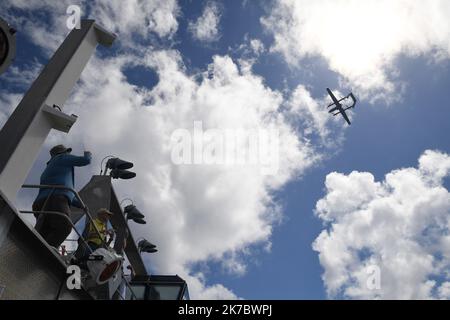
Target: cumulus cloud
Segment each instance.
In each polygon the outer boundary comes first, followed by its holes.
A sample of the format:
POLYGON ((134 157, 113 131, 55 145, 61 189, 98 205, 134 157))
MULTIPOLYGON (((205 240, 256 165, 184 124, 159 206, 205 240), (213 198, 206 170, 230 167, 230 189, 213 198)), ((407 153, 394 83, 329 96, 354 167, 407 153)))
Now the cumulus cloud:
MULTIPOLYGON (((184 64, 180 52, 168 49, 118 52, 112 57, 92 57, 65 108, 65 112, 78 114, 79 118, 69 135, 53 132, 46 141, 46 149, 59 142, 73 146, 75 150, 89 149, 95 153, 91 172, 82 170, 76 181, 87 181, 91 174, 98 174, 98 167, 102 158, 111 153, 122 158, 133 161, 138 175, 134 180, 114 182, 119 198, 131 197, 145 215, 148 225, 133 227, 136 238, 143 236, 158 245, 159 251, 145 262, 154 273, 178 274, 188 280, 192 298, 230 299, 237 296, 221 284, 208 284, 207 274, 193 273, 195 264, 211 261, 221 262, 226 271, 240 275, 246 271, 246 262, 242 257, 251 253, 251 247, 260 246, 269 249, 273 227, 282 219, 282 209, 272 196, 274 192, 281 189, 288 181, 298 178, 321 158, 322 154, 313 147, 309 136, 312 131, 325 130, 328 125, 322 120, 314 120, 311 125, 318 126, 311 129, 308 124, 298 129, 290 117, 298 111, 295 107, 285 109, 286 100, 280 92, 269 88, 261 77, 241 65, 251 65, 253 59, 265 50, 257 39, 248 40, 249 57, 245 56, 238 62, 227 56, 214 56, 208 67, 199 74, 192 75, 184 64), (279 135, 277 172, 271 175, 261 174, 261 164, 207 165, 176 165, 171 158, 173 132, 180 129, 192 132, 195 121, 201 121, 205 129, 256 129, 275 130, 279 135), (125 70, 130 67, 138 67, 142 70, 151 69, 157 73, 158 83, 152 88, 134 86, 128 81, 125 70)), ((145 6, 142 1, 115 5, 96 2, 88 6, 100 17, 100 23, 122 34, 137 34, 145 37, 150 32, 169 37, 177 27, 157 26, 146 20, 147 30, 135 30, 135 24, 117 18, 120 23, 109 25, 107 19, 121 12, 133 12, 140 9, 158 15, 151 5, 155 1, 148 1, 145 6)), ((49 2, 1 2, 7 9, 44 10, 52 17, 48 23, 40 25, 37 19, 26 19, 21 16, 15 17, 27 34, 50 32, 55 25, 65 25, 65 3, 58 1, 58 11, 49 2)), ((51 54, 68 30, 61 28, 53 30, 53 41, 32 40, 51 54)), ((20 94, 2 92, 0 104, 10 107, 0 120, 4 121, 12 108, 17 105, 20 94)), ((305 103, 314 104, 305 87, 292 101, 300 102, 299 96, 309 97, 305 103)), ((167 9, 176 18, 177 12, 174 6, 167 9)))
POLYGON ((240 69, 246 72, 251 71, 254 65, 267 50, 266 49, 264 43, 260 39, 256 38, 250 38, 248 34, 245 34, 243 40, 240 44, 233 47, 229 47, 228 50, 229 54, 234 57, 238 57, 238 64, 240 69))
POLYGON ((4 124, 8 118, 20 101, 22 97, 20 94, 16 93, 10 93, 2 91, 0 91, 0 129, 4 124))
POLYGON ((443 184, 444 180, 450 174, 450 155, 437 151, 426 150, 419 160, 418 168, 403 168, 388 173, 383 181, 377 182, 371 173, 354 171, 348 175, 332 172, 326 178, 326 195, 316 203, 316 214, 328 228, 317 237, 312 247, 319 253, 319 260, 324 269, 323 280, 330 297, 339 297, 363 299, 409 299, 448 298, 450 274, 448 272, 450 265, 450 194, 443 184), (380 287, 374 287, 370 284, 374 269, 379 270, 380 287))
POLYGON ((0 3, 0 9, 3 18, 7 20, 18 32, 27 36, 35 44, 43 49, 48 56, 53 53, 61 43, 66 35, 70 32, 66 26, 66 20, 68 16, 66 12, 67 7, 73 3, 69 0, 55 1, 48 0, 12 1, 7 0, 0 3), (40 14, 46 19, 37 19, 33 16, 40 14), (43 12, 48 14, 43 16, 43 12))
POLYGON ((219 29, 219 25, 221 17, 220 6, 215 2, 211 2, 213 1, 207 3, 205 7, 201 16, 194 22, 189 22, 188 28, 192 35, 194 39, 201 41, 208 42, 213 42, 219 40, 220 36, 219 29))
MULTIPOLYGON (((327 106, 332 103, 331 99, 328 94, 318 97, 313 97, 307 87, 301 84, 291 91, 286 100, 285 106, 287 107, 286 113, 290 122, 297 128, 301 135, 312 141, 317 151, 321 150, 320 156, 323 158, 328 158, 341 148, 345 139, 345 133, 348 126, 342 126, 343 120, 340 115, 333 117, 328 111, 327 106)), ((337 97, 345 96, 338 90, 332 90, 337 97)), ((350 105, 349 98, 340 102, 344 105, 350 105)), ((351 120, 353 114, 352 109, 346 111, 351 120)))
POLYGON ((319 134, 323 136, 327 135, 326 123, 331 119, 326 109, 321 106, 318 101, 314 100, 311 96, 309 92, 304 85, 299 85, 293 92, 291 96, 290 107, 290 111, 297 116, 303 120, 307 122, 307 127, 314 129, 319 132, 319 134))
POLYGON ((101 23, 108 30, 119 33, 122 38, 129 37, 133 33, 138 34, 144 37, 148 36, 150 32, 154 32, 160 37, 170 37, 177 31, 178 25, 177 18, 179 14, 179 8, 176 0, 164 0, 166 1, 152 0, 113 1, 103 0, 98 0, 88 5, 91 7, 91 15, 101 23))
MULTIPOLYGON (((282 94, 265 86, 263 79, 247 70, 241 70, 229 56, 216 56, 200 78, 189 75, 178 50, 147 51, 142 57, 122 55, 106 59, 94 58, 83 73, 82 80, 66 107, 68 112, 78 114, 79 118, 70 135, 54 135, 51 142, 61 141, 94 151, 94 163, 99 163, 102 157, 111 153, 134 162, 138 175, 134 180, 116 182, 119 197, 131 197, 147 216, 148 225, 135 227, 136 237, 145 236, 158 245, 159 251, 148 264, 157 272, 178 274, 195 281, 191 291, 193 297, 231 298, 235 295, 221 285, 206 286, 204 278, 191 274, 191 266, 198 262, 221 261, 224 269, 237 274, 245 272, 245 262, 240 259, 240 254, 253 246, 269 246, 273 227, 282 218, 281 207, 272 199, 272 192, 279 189, 288 181, 299 176, 314 164, 319 157, 309 142, 296 132, 281 110, 282 94), (279 168, 275 175, 263 175, 258 165, 249 164, 221 165, 175 165, 171 159, 172 142, 171 135, 177 128, 192 131, 194 121, 202 121, 204 129, 249 129, 256 128, 273 129, 279 131, 279 168), (124 71, 127 67, 137 65, 157 71, 159 82, 153 88, 137 87, 127 82, 124 71)), ((97 166, 93 166, 93 173, 97 173, 97 166)))
POLYGON ((63 41, 65 37, 70 31, 65 24, 69 15, 65 12, 69 6, 76 4, 81 8, 81 18, 94 18, 98 24, 110 31, 121 35, 117 41, 128 47, 133 41, 132 37, 137 35, 144 39, 153 33, 162 38, 172 37, 178 29, 177 18, 179 14, 179 8, 176 0, 167 0, 163 1, 155 0, 107 1, 103 0, 87 1, 79 1, 75 3, 71 0, 54 1, 50 0, 31 0, 27 1, 21 0, 9 0, 0 2, 0 9, 3 18, 13 25, 19 32, 28 36, 32 42, 44 49, 47 55, 51 55, 63 41), (36 19, 36 16, 42 16, 44 19, 36 19))
POLYGON ((338 73, 344 81, 344 85, 353 86, 360 96, 374 99, 381 98, 388 102, 397 97, 396 92, 404 87, 398 79, 398 72, 396 68, 396 59, 405 56, 409 57, 426 56, 433 60, 450 58, 450 22, 448 18, 450 3, 445 0, 426 2, 419 0, 380 1, 376 0, 357 1, 353 0, 321 0, 317 1, 299 0, 277 0, 270 14, 260 20, 269 33, 273 34, 274 40, 273 51, 281 53, 290 65, 299 66, 304 58, 317 56, 325 59, 330 69, 338 73))
POLYGON ((265 47, 263 43, 260 39, 251 39, 250 42, 250 46, 253 51, 256 56, 257 54, 257 56, 261 54, 265 51, 265 47))
POLYGON ((188 284, 191 298, 203 300, 235 300, 240 299, 238 296, 227 288, 220 284, 215 284, 210 286, 206 286, 205 283, 206 280, 204 274, 195 274, 195 276, 187 275, 184 278, 188 284))
POLYGON ((445 300, 449 300, 450 298, 450 282, 444 282, 440 287, 438 291, 439 298, 445 300))
POLYGON ((13 64, 9 67, 7 71, 2 77, 2 81, 11 85, 18 86, 16 87, 24 88, 30 86, 33 82, 38 76, 40 72, 43 68, 43 65, 36 60, 32 62, 20 67, 13 64))

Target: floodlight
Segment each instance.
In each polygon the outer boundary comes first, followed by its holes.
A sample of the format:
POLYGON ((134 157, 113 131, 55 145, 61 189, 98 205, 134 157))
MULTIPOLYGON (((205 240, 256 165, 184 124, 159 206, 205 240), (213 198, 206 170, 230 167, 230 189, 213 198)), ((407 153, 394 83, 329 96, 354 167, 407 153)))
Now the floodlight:
POLYGON ((135 177, 136 175, 136 173, 127 170, 117 169, 112 169, 110 173, 111 177, 114 179, 131 179, 135 177))
POLYGON ((15 30, 9 26, 7 22, 0 18, 0 74, 3 73, 12 62, 15 57, 16 49, 15 30))
POLYGON ((105 283, 114 276, 117 271, 122 267, 123 257, 115 253, 104 248, 99 248, 92 253, 89 257, 87 262, 87 266, 92 277, 96 282, 96 283, 100 285, 105 283))
POLYGON ((143 247, 147 247, 156 248, 156 245, 155 245, 151 243, 145 239, 143 239, 139 241, 138 246, 143 247))
POLYGON ((132 205, 126 205, 128 206, 124 207, 124 211, 127 215, 127 219, 144 218, 146 217, 137 209, 135 205, 131 204, 132 205))
POLYGON ((140 242, 139 240, 138 247, 140 252, 153 253, 159 251, 156 249, 156 245, 155 245, 144 239, 143 238, 140 242))
POLYGON ((107 160, 106 166, 107 168, 112 169, 119 169, 123 170, 132 168, 134 165, 132 162, 126 161, 119 158, 111 158, 107 160))
POLYGON ((144 220, 145 216, 137 209, 135 205, 132 204, 125 207, 124 208, 124 212, 126 215, 127 220, 132 220, 137 223, 140 224, 146 224, 146 221, 144 220))
POLYGON ((139 224, 146 224, 146 221, 144 219, 140 218, 137 218, 133 219, 133 221, 139 224))
MULTIPOLYGON (((108 159, 106 163, 105 170, 105 175, 108 169, 110 169, 110 175, 111 175, 113 179, 130 179, 135 177, 136 173, 128 171, 127 169, 131 169, 134 165, 132 162, 126 161, 116 157, 111 157, 113 158, 108 159)), ((107 158, 112 156, 110 156, 103 158, 102 163, 107 158)))

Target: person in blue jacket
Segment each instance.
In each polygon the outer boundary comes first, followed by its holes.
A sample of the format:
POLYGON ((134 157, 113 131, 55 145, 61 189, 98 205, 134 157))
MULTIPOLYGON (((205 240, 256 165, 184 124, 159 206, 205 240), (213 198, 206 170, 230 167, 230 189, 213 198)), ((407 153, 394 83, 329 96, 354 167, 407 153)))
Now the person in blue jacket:
MULTIPOLYGON (((84 152, 84 156, 75 156, 70 154, 73 149, 67 148, 63 145, 57 145, 50 150, 51 159, 47 163, 47 165, 40 178, 40 185, 56 185, 74 188, 74 166, 82 167, 91 163, 91 154, 88 150, 84 152)), ((68 190, 64 190, 45 188, 41 188, 33 204, 33 211, 53 211, 65 214, 70 218, 70 206, 81 207, 81 204, 72 192, 68 190)), ((47 214, 37 214, 37 221, 35 227, 36 231, 46 240, 49 245, 58 248, 71 232, 71 224, 63 217, 57 215, 47 214)))

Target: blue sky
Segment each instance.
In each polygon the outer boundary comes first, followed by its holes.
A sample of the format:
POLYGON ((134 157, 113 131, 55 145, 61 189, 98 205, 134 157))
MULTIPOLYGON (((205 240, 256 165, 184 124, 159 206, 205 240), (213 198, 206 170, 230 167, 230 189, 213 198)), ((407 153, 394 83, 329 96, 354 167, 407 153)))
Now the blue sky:
MULTIPOLYGON (((170 117, 178 117, 176 110, 162 117, 162 123, 151 119, 148 127, 161 128, 161 132, 142 130, 142 137, 157 154, 146 164, 145 153, 136 151, 121 138, 90 139, 94 122, 82 122, 70 138, 52 134, 27 179, 31 182, 38 177, 50 145, 57 140, 72 144, 75 151, 93 147, 106 154, 111 148, 148 167, 150 180, 139 180, 136 190, 128 184, 116 186, 123 197, 134 191, 168 193, 163 197, 135 196, 149 212, 147 218, 159 224, 182 220, 189 226, 199 225, 194 242, 195 227, 135 229, 138 235, 150 235, 162 248, 161 256, 145 257, 148 268, 156 273, 178 272, 191 282, 195 298, 286 299, 369 298, 450 298, 450 284, 447 273, 450 259, 448 181, 449 123, 450 79, 450 31, 448 3, 435 1, 441 15, 434 17, 417 1, 378 2, 316 1, 174 1, 165 6, 160 1, 149 1, 147 7, 132 3, 145 15, 134 18, 120 16, 127 4, 79 3, 84 13, 120 35, 112 50, 99 47, 96 58, 90 64, 67 107, 83 115, 83 99, 93 99, 85 104, 92 107, 108 98, 101 96, 100 90, 124 91, 121 101, 134 107, 153 109, 150 117, 158 117, 160 105, 180 103, 164 80, 167 74, 179 78, 179 87, 189 87, 186 79, 196 79, 212 67, 214 80, 223 72, 234 81, 259 79, 261 86, 255 86, 255 110, 260 103, 279 104, 271 112, 285 116, 280 130, 292 128, 287 137, 307 138, 311 146, 301 145, 283 155, 286 174, 274 183, 245 172, 242 177, 245 186, 233 193, 227 184, 218 184, 224 194, 217 203, 203 197, 209 185, 208 178, 232 177, 233 184, 235 175, 200 167, 186 173, 174 166, 165 174, 166 167, 157 165, 163 133, 196 120, 217 121, 205 108, 216 109, 203 101, 215 101, 220 81, 209 87, 206 80, 198 80, 196 94, 206 96, 183 107, 180 116, 186 120, 169 126, 170 117), (435 235, 443 247, 429 249, 421 237, 424 230, 397 234, 398 250, 408 250, 419 266, 423 257, 437 257, 423 268, 411 269, 410 278, 384 283, 398 275, 392 266, 399 263, 386 246, 382 229, 374 223, 400 225, 399 212, 411 212, 410 218, 440 231, 435 235), (207 232, 215 223, 207 214, 213 208, 226 207, 240 212, 228 219, 244 219, 236 234, 252 229, 252 219, 262 227, 253 234, 238 236, 223 233, 223 243, 207 232), (342 119, 332 119, 324 111, 327 105, 326 86, 345 94, 351 89, 359 101, 351 115, 352 124, 349 128, 342 119), (360 272, 369 260, 381 267, 382 287, 377 291, 366 290, 360 272), (404 185, 431 195, 415 205, 410 194, 395 191, 404 188, 385 179, 387 173, 404 177, 404 185), (359 218, 363 213, 372 217, 367 226, 378 233, 366 241, 345 217, 359 218), (361 186, 360 194, 373 187, 370 181, 358 183, 369 172, 381 185, 356 205, 346 203, 345 197, 358 198, 358 190, 351 189, 351 185, 361 186), (200 29, 199 19, 208 7, 213 9, 217 23, 209 24, 209 38, 196 37, 200 29), (106 84, 94 88, 88 77, 100 69, 109 80, 122 73, 115 87, 106 84), (372 23, 381 19, 377 14, 388 11, 399 12, 397 18, 385 17, 383 26, 372 23), (411 203, 410 207, 393 206, 375 210, 381 201, 394 201, 398 204, 411 203), (324 230, 331 230, 327 237, 313 249, 313 244, 324 230), (257 53, 251 46, 251 40, 258 40, 264 49, 257 53), (274 204, 278 205, 277 219, 267 219, 264 214, 276 210, 274 204), (340 14, 340 24, 320 23, 333 17, 340 14), (429 206, 429 218, 424 218, 418 213, 423 206, 429 206), (341 251, 335 253, 328 248, 331 242, 339 243, 341 251), (179 230, 175 240, 186 246, 180 249, 169 238, 179 230), (174 60, 183 65, 174 72, 168 64, 174 60), (175 19, 157 20, 159 10, 175 19), (408 174, 418 175, 417 186, 407 179, 408 174), (248 205, 236 193, 248 192, 248 205), (340 233, 339 229, 354 231, 353 238, 340 233), (423 16, 434 21, 423 28, 423 16), (325 183, 328 178, 336 182, 326 190, 325 183), (238 67, 238 76, 229 69, 232 64, 238 67), (250 63, 250 74, 240 60, 250 63), (167 217, 168 208, 176 213, 174 217, 167 217), (418 165, 419 158, 432 166, 418 165), (340 190, 342 198, 332 198, 340 190), (326 261, 336 261, 336 269, 326 261), (232 59, 217 61, 217 56, 232 59), (193 201, 179 201, 180 196, 193 201), (431 286, 429 279, 439 279, 431 286), (254 194, 248 187, 260 190, 254 194), (147 24, 154 17, 155 25, 147 24), (389 36, 383 28, 393 31, 389 36), (323 205, 316 211, 320 199, 323 205), (353 257, 350 263, 345 254, 353 257), (200 245, 211 241, 214 245, 200 245), (426 149, 436 153, 425 154, 426 149)), ((13 69, 1 76, 0 100, 2 108, 17 101, 68 31, 64 25, 66 4, 49 1, 23 3, 10 0, 0 6, 17 30, 17 56, 13 69), (55 31, 50 42, 46 43, 34 37, 33 32, 55 31)), ((216 112, 225 116, 246 108, 245 103, 234 108, 233 86, 223 99, 230 103, 230 109, 219 107, 216 112)), ((98 168, 96 163, 90 172, 81 173, 77 184, 81 187, 98 168)), ((121 109, 116 117, 134 118, 132 109, 121 109)), ((133 137, 139 139, 139 130, 146 126, 138 122, 133 137)), ((225 208, 218 223, 228 224, 225 208)), ((22 195, 23 204, 30 201, 30 195, 22 195)), ((115 130, 104 133, 115 137, 115 130)), ((386 239, 392 236, 386 228, 386 239)), ((93 159, 103 158, 101 152, 93 159)))

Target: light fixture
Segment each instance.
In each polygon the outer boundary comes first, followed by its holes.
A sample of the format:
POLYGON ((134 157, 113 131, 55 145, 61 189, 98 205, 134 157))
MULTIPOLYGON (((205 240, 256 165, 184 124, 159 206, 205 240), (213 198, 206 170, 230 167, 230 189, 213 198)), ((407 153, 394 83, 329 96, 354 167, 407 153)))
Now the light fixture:
POLYGON ((99 285, 106 283, 110 279, 112 278, 121 267, 123 262, 123 257, 115 253, 104 248, 100 248, 96 250, 88 257, 87 266, 91 276, 95 281, 99 285))
POLYGON ((114 179, 130 179, 135 177, 136 175, 136 173, 126 170, 116 169, 112 169, 110 172, 111 177, 114 179))
POLYGON ((103 158, 101 162, 101 170, 100 174, 104 173, 103 172, 103 164, 104 160, 108 159, 105 166, 104 175, 108 174, 107 173, 108 169, 110 169, 110 174, 113 179, 130 179, 135 177, 136 173, 126 170, 133 167, 134 165, 133 163, 113 156, 108 156, 103 158))
POLYGON ((137 223, 140 224, 146 224, 146 221, 144 220, 145 216, 138 210, 134 204, 131 204, 124 207, 124 211, 127 220, 132 220, 137 223))
POLYGON ((133 221, 139 224, 146 224, 146 221, 144 219, 140 218, 137 218, 133 219, 133 221))
POLYGON ((0 18, 0 74, 4 72, 9 66, 12 62, 15 57, 16 49, 16 43, 15 36, 16 30, 10 27, 7 22, 0 18))
POLYGON ((122 170, 129 169, 133 167, 133 163, 117 158, 111 158, 107 160, 106 166, 107 168, 112 169, 118 169, 122 170))
POLYGON ((138 242, 138 247, 140 252, 153 253, 159 251, 156 249, 156 245, 155 245, 151 243, 145 239, 143 239, 138 242))

